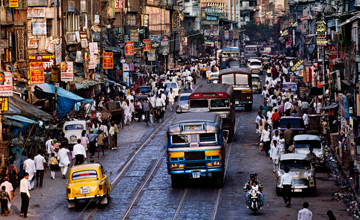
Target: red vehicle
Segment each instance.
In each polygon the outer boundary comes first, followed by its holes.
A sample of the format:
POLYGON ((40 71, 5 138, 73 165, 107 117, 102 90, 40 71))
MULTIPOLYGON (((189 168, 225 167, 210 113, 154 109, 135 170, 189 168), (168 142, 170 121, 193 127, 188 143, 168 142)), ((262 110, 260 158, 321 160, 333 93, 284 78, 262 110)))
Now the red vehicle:
POLYGON ((234 91, 234 95, 235 99, 234 104, 236 110, 240 109, 240 107, 245 107, 245 110, 250 111, 252 110, 253 99, 252 80, 251 74, 247 69, 243 68, 228 68, 220 71, 219 78, 219 83, 231 85, 233 87, 234 91))
POLYGON ((222 127, 223 131, 227 133, 230 141, 234 133, 235 119, 234 91, 232 85, 216 84, 208 84, 204 85, 200 85, 197 89, 193 91, 189 98, 189 112, 213 112, 219 114, 222 119, 222 127))

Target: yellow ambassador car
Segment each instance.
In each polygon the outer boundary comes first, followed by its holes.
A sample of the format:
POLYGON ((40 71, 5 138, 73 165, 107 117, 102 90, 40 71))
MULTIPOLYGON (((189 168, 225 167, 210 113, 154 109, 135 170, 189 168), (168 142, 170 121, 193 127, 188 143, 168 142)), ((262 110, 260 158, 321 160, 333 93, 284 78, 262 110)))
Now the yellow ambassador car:
POLYGON ((101 205, 108 205, 109 201, 111 189, 111 185, 109 180, 103 169, 103 166, 99 163, 90 163, 88 164, 76 165, 70 169, 69 174, 67 186, 67 199, 69 208, 74 208, 76 204, 76 201, 85 200, 89 201, 95 199, 99 200, 101 205))

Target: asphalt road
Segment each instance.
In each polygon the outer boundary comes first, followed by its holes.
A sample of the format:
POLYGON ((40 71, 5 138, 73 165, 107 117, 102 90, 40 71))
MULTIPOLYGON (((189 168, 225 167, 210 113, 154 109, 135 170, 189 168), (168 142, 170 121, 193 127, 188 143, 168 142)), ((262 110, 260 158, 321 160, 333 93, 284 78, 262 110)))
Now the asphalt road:
MULTIPOLYGON (((80 203, 77 208, 68 210, 65 194, 66 180, 60 179, 60 173, 57 173, 58 179, 50 180, 50 174, 46 172, 44 188, 31 191, 32 198, 30 202, 29 219, 36 219, 173 219, 296 219, 297 211, 302 208, 302 203, 306 201, 310 203, 310 208, 314 215, 313 219, 327 219, 326 213, 330 208, 338 219, 350 219, 344 204, 331 199, 331 195, 340 190, 333 181, 327 181, 328 173, 316 173, 317 193, 314 197, 299 196, 293 197, 292 208, 286 208, 281 197, 277 196, 275 190, 275 176, 272 170, 272 163, 263 152, 258 154, 258 138, 255 132, 255 118, 257 114, 258 107, 262 102, 260 95, 256 93, 252 112, 236 112, 237 127, 233 140, 227 147, 228 163, 225 183, 222 188, 216 188, 204 181, 193 181, 181 188, 173 189, 166 167, 165 143, 164 136, 174 114, 173 112, 167 112, 163 123, 153 124, 148 127, 143 123, 134 123, 121 130, 118 138, 119 148, 115 151, 108 150, 105 157, 95 158, 95 161, 101 162, 107 171, 113 184, 110 205, 102 207, 95 203, 80 203), (258 178, 264 186, 265 200, 265 205, 256 216, 246 208, 243 187, 251 172, 258 172, 258 178)), ((18 193, 13 203, 13 211, 17 214, 21 206, 18 193)), ((19 218, 12 214, 12 219, 19 218)), ((206 83, 203 79, 200 83, 206 83)))

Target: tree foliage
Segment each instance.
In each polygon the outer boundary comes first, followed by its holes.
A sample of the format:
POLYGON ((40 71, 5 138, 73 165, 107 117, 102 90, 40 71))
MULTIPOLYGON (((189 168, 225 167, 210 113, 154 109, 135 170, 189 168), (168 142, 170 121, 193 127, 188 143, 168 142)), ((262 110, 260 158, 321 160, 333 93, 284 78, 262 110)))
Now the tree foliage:
POLYGON ((245 30, 245 35, 248 36, 250 44, 251 43, 259 43, 266 42, 272 38, 273 38, 274 33, 273 32, 273 27, 268 25, 262 24, 257 24, 253 21, 251 21, 241 27, 245 30))

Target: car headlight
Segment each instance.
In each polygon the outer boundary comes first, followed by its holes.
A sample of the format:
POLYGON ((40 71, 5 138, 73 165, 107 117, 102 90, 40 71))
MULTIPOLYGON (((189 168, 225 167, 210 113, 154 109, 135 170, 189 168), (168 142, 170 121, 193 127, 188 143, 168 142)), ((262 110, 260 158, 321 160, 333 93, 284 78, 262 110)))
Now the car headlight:
POLYGON ((221 161, 213 161, 212 164, 214 166, 221 166, 221 161))
POLYGON ((170 168, 178 168, 179 166, 179 164, 177 163, 171 163, 170 166, 170 168))
POLYGON ((214 80, 213 83, 216 83, 214 84, 218 83, 218 80, 214 80))

